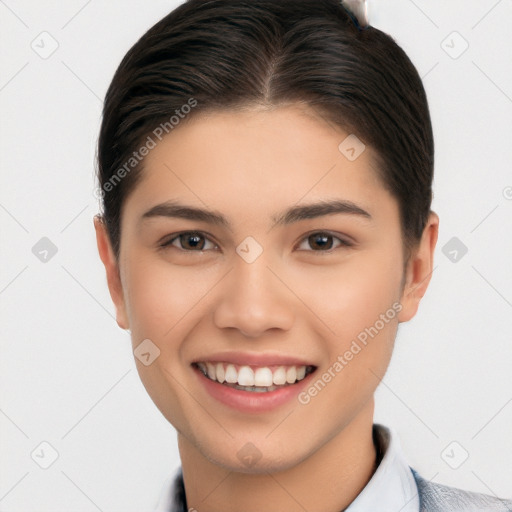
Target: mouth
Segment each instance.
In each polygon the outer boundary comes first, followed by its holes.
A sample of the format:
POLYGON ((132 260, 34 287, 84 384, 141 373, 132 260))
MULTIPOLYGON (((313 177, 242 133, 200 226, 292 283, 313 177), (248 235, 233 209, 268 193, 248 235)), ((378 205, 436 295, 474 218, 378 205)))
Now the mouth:
POLYGON ((267 393, 297 384, 316 370, 316 366, 312 365, 274 365, 266 366, 238 365, 227 362, 221 362, 199 361, 192 363, 192 366, 202 373, 205 377, 212 381, 237 390, 255 393, 267 393))

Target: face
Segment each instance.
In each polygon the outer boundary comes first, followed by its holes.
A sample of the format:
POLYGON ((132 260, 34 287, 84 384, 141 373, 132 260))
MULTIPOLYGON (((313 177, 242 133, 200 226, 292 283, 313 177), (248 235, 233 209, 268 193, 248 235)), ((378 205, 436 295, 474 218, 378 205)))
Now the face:
POLYGON ((398 203, 378 180, 372 147, 368 147, 354 160, 338 149, 349 134, 295 105, 268 111, 220 112, 195 118, 173 130, 146 156, 142 180, 128 197, 123 208, 119 267, 114 261, 104 229, 97 223, 98 245, 105 265, 119 325, 131 331, 134 352, 145 355, 135 361, 142 381, 153 401, 172 425, 205 459, 236 471, 257 472, 262 468, 285 469, 306 459, 373 409, 373 394, 389 363, 398 324, 412 317, 425 290, 437 233, 437 219, 432 216, 415 258, 404 275, 398 203), (261 386, 276 385, 275 391, 243 391, 208 379, 196 363, 213 363, 204 367, 209 374, 221 364, 226 376, 247 384, 254 377, 261 386), (243 449, 257 455, 248 467, 243 449), (192 209, 201 209, 214 215, 194 213, 192 209))

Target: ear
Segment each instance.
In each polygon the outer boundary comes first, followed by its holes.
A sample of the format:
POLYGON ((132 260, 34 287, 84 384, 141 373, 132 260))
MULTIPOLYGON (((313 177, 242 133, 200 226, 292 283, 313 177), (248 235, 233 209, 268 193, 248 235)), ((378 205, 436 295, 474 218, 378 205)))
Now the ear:
POLYGON ((108 286, 111 298, 116 308, 116 323, 123 329, 129 329, 129 324, 125 304, 122 286, 118 264, 114 255, 107 229, 102 217, 99 214, 94 217, 94 224, 96 235, 97 245, 100 257, 105 267, 108 286))
POLYGON ((431 211, 419 243, 411 255, 405 273, 405 280, 402 292, 401 302, 402 308, 398 316, 398 322, 404 322, 408 321, 414 317, 418 309, 420 301, 424 295, 430 282, 431 277, 433 270, 433 260, 434 252, 438 237, 439 223, 439 217, 435 212, 431 211))

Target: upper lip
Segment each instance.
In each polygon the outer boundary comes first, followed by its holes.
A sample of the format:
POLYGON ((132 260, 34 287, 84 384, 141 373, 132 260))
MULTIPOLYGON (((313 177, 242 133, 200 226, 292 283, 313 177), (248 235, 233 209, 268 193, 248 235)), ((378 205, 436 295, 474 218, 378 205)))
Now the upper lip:
POLYGON ((230 352, 225 352, 208 355, 194 360, 195 363, 202 362, 226 362, 241 366, 262 366, 260 367, 277 365, 292 366, 316 366, 311 363, 296 357, 279 354, 247 352, 238 352, 228 351, 230 352))

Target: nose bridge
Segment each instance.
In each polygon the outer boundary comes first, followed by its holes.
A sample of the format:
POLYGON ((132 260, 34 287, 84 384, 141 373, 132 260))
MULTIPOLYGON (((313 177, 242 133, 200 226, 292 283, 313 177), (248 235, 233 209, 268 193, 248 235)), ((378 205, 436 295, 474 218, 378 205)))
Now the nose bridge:
POLYGON ((270 251, 261 251, 257 257, 245 257, 254 249, 249 243, 249 249, 245 254, 241 249, 247 250, 247 246, 242 243, 237 249, 233 262, 233 267, 229 274, 214 313, 215 322, 218 328, 232 327, 241 331, 247 336, 260 336, 265 330, 273 328, 289 329, 293 323, 293 314, 292 295, 278 277, 270 257, 270 251))
POLYGON ((267 254, 258 257, 255 261, 249 262, 241 258, 235 258, 234 268, 232 272, 234 293, 234 297, 238 296, 238 300, 250 300, 252 304, 267 303, 272 300, 272 296, 279 292, 276 289, 275 277, 270 268, 271 262, 267 254))

